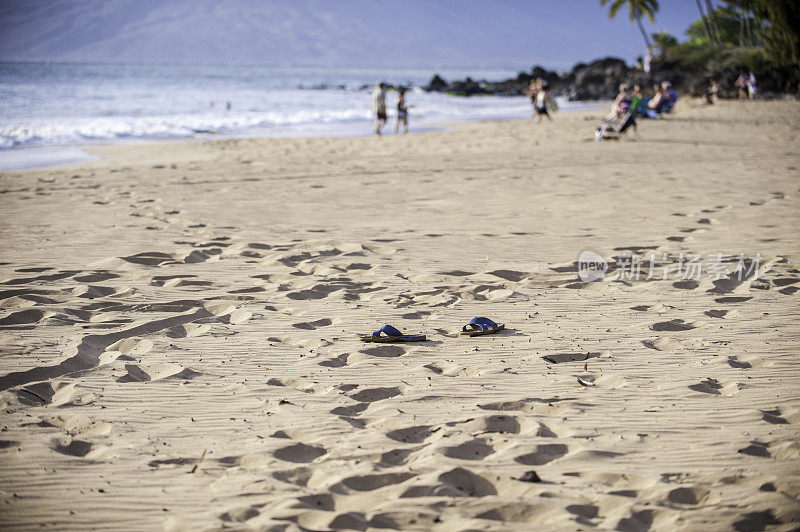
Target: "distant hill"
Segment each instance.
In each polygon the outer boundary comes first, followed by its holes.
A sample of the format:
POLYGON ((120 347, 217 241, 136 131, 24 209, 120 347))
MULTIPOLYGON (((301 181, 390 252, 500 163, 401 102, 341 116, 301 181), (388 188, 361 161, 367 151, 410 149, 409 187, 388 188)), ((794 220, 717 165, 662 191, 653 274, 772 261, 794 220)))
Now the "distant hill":
POLYGON ((535 63, 565 69, 578 60, 608 53, 632 57, 641 49, 640 38, 627 21, 609 21, 605 10, 594 0, 531 1, 527 0, 45 0, 0 0, 0 60, 29 60, 120 62, 248 63, 283 65, 386 66, 483 66, 528 68, 535 63))
POLYGON ((428 64, 446 60, 451 64, 530 64, 530 55, 528 27, 534 16, 523 2, 511 2, 501 10, 493 9, 490 2, 407 0, 384 2, 373 0, 302 0, 280 1, 250 0, 173 0, 168 2, 148 0, 123 0, 53 1, 7 0, 0 3, 0 58, 17 60, 219 62, 240 62, 244 63, 362 65, 381 62, 386 66, 428 64))

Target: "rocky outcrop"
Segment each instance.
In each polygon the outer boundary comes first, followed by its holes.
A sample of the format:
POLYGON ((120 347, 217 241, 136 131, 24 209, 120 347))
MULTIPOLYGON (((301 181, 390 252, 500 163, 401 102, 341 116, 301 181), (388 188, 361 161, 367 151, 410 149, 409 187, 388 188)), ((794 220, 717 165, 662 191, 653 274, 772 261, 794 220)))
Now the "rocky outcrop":
MULTIPOLYGON (((621 58, 606 57, 587 64, 579 63, 568 73, 562 74, 536 66, 529 72, 520 72, 517 77, 501 81, 473 80, 469 78, 462 81, 446 82, 437 74, 424 89, 430 91, 443 92, 465 96, 481 94, 506 95, 525 95, 531 81, 540 78, 548 82, 554 95, 567 97, 571 100, 596 100, 613 99, 618 92, 619 85, 624 82, 631 86, 639 84, 646 93, 652 92, 653 84, 670 81, 679 94, 699 96, 704 95, 711 79, 715 79, 719 86, 719 97, 736 97, 734 83, 739 73, 737 69, 716 70, 712 67, 701 70, 692 70, 662 61, 654 61, 651 72, 646 74, 640 69, 627 66, 621 58)), ((759 89, 762 95, 797 92, 800 87, 800 71, 792 67, 779 68, 773 67, 757 73, 759 89)))

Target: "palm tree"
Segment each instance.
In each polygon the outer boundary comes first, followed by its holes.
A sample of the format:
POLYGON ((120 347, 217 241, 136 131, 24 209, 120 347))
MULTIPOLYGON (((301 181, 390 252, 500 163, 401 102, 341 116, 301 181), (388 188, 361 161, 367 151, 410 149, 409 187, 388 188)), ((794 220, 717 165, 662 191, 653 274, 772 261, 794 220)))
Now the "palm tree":
POLYGON ((641 23, 641 18, 644 14, 651 22, 655 22, 655 14, 659 8, 658 0, 601 0, 601 5, 604 6, 610 4, 609 16, 612 20, 623 6, 628 8, 631 22, 636 22, 642 34, 648 49, 652 48, 652 44, 648 36, 641 23))
POLYGON ((717 21, 717 15, 716 10, 711 1, 712 0, 705 0, 706 8, 708 14, 709 22, 709 26, 714 32, 716 41, 718 45, 722 45, 722 40, 721 35, 717 21))
POLYGON ((702 6, 700 0, 696 0, 696 3, 701 16, 701 18, 703 29, 709 44, 712 44, 711 32, 702 6))

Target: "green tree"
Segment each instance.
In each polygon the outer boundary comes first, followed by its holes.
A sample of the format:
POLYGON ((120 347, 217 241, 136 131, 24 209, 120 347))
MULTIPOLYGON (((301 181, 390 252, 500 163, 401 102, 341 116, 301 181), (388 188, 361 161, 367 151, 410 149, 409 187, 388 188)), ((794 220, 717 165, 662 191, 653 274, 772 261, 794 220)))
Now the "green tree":
POLYGON ((800 65, 800 3, 796 0, 754 0, 753 10, 756 16, 766 19, 768 25, 763 32, 764 45, 768 54, 776 61, 783 64, 800 65))
POLYGON ((601 0, 601 5, 606 6, 610 4, 609 17, 614 19, 618 11, 623 7, 627 7, 631 22, 636 22, 644 39, 648 49, 652 47, 651 41, 643 27, 641 21, 641 16, 646 16, 651 22, 655 22, 655 14, 659 8, 658 0, 601 0))
MULTIPOLYGON (((744 46, 746 44, 743 40, 743 25, 744 13, 727 6, 716 8, 712 16, 716 20, 716 24, 719 34, 719 44, 735 46, 740 45, 744 46)), ((691 24, 685 32, 691 41, 697 44, 704 44, 708 38, 708 33, 704 25, 704 21, 700 19, 691 24)))
POLYGON ((701 17, 699 22, 701 22, 703 31, 705 35, 706 41, 707 43, 711 43, 712 41, 710 28, 709 28, 705 13, 701 4, 699 0, 695 0, 701 17))

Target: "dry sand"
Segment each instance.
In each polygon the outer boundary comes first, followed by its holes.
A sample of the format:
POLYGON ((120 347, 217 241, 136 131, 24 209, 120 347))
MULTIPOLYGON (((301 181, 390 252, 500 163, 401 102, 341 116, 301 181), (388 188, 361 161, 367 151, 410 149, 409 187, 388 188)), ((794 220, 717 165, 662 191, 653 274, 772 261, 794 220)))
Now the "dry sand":
POLYGON ((442 530, 793 530, 800 524, 800 244, 800 103, 724 103, 710 108, 683 107, 667 121, 642 121, 638 142, 592 142, 599 113, 556 115, 553 125, 519 121, 455 125, 452 130, 401 137, 243 140, 91 148, 102 161, 1 175, 0 339, 0 488, 2 525, 17 529, 106 527, 119 530, 253 528, 270 530, 391 529, 442 530), (592 284, 579 282, 574 262, 583 249, 609 258, 630 253, 667 255, 667 277, 619 280, 619 270, 592 284), (760 255, 758 277, 684 280, 675 272, 680 254, 760 255), (385 324, 429 335, 425 344, 365 345, 356 338, 385 324), (504 322, 508 331, 480 338, 458 337, 460 326, 476 314, 504 322), (518 480, 529 470, 537 473, 541 483, 518 480))

